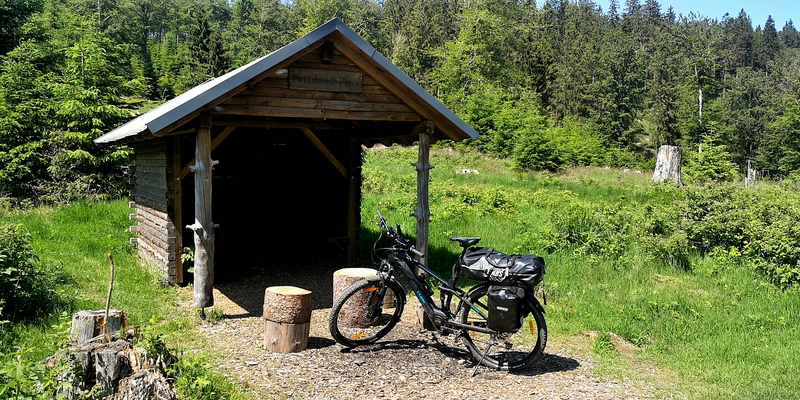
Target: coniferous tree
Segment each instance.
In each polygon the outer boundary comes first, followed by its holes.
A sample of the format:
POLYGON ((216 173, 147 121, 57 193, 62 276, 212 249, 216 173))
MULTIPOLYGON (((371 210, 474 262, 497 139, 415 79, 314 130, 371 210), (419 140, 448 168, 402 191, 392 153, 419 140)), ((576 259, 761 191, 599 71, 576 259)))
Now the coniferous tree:
POLYGON ((653 42, 653 53, 649 60, 647 85, 649 94, 648 99, 648 119, 651 125, 651 138, 656 147, 666 144, 671 145, 678 144, 682 134, 678 128, 679 74, 677 69, 679 64, 679 50, 672 31, 673 27, 665 24, 658 27, 657 41, 653 42))
POLYGON ((791 48, 800 48, 800 35, 794 26, 791 19, 787 21, 782 29, 778 34, 780 40, 784 47, 791 48))
POLYGON ((725 47, 729 53, 728 61, 727 62, 729 71, 733 71, 740 67, 749 66, 753 66, 753 52, 754 32, 750 18, 742 8, 736 18, 728 18, 723 21, 723 27, 725 34, 725 47))
POLYGON ((20 31, 23 25, 33 13, 43 11, 44 0, 5 0, 0 5, 0 57, 18 45, 24 38, 24 34, 20 31))
POLYGON ((773 62, 778 53, 780 46, 780 44, 774 22, 771 16, 769 16, 760 35, 760 39, 758 41, 758 47, 755 56, 755 67, 761 70, 768 71, 772 62, 773 62))

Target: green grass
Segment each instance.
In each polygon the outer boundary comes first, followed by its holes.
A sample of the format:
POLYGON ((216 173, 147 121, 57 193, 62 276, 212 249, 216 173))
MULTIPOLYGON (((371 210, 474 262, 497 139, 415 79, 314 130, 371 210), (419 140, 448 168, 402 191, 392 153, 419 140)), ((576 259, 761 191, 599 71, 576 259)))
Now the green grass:
MULTIPOLYGON (((191 310, 182 310, 177 305, 180 294, 177 288, 164 285, 161 277, 142 265, 129 241, 129 222, 126 216, 131 212, 126 199, 111 202, 75 203, 55 208, 44 207, 25 211, 0 210, 0 223, 21 223, 32 234, 31 244, 45 271, 60 270, 67 278, 59 290, 63 296, 72 300, 66 306, 31 322, 10 323, 0 328, 0 362, 12 362, 2 356, 23 353, 29 360, 20 365, 30 368, 38 361, 54 353, 65 344, 73 311, 86 309, 104 309, 109 286, 110 270, 109 253, 114 257, 115 276, 111 307, 126 311, 130 325, 139 325, 147 341, 156 338, 163 341, 179 356, 203 339, 196 328, 197 319, 191 310)), ((183 398, 204 399, 226 398, 231 399, 248 398, 235 385, 217 373, 198 356, 185 356, 171 369, 176 375, 177 390, 183 398)))
MULTIPOLYGON (((110 263, 107 255, 112 254, 115 265, 115 279, 112 300, 112 307, 125 310, 131 324, 138 325, 162 318, 167 312, 168 298, 172 295, 166 287, 157 284, 158 280, 152 273, 141 265, 128 240, 132 235, 127 231, 130 224, 126 217, 129 212, 126 201, 95 203, 75 203, 58 208, 40 208, 23 212, 8 212, 0 218, 0 223, 9 222, 22 223, 32 236, 31 244, 41 263, 48 269, 59 269, 67 276, 67 284, 61 288, 63 294, 74 301, 70 308, 63 311, 69 314, 77 309, 104 309, 110 280, 110 263)), ((46 327, 39 325, 15 326, 19 331, 17 336, 21 338, 34 338, 29 345, 40 343, 36 337, 38 332, 44 331, 46 327)), ((65 318, 58 312, 42 323, 53 324, 65 318)), ((53 348, 35 346, 45 353, 53 348)))
MULTIPOLYGON (((600 168, 573 169, 560 175, 514 172, 507 162, 444 151, 432 152, 431 190, 430 263, 440 273, 447 274, 460 249, 448 240, 452 235, 482 236, 481 244, 508 252, 537 253, 546 257, 547 271, 544 285, 547 293, 546 317, 551 337, 565 339, 590 331, 611 332, 628 339, 642 350, 638 356, 672 372, 669 385, 692 398, 727 399, 791 399, 800 392, 800 323, 800 291, 796 288, 782 291, 751 270, 742 257, 720 258, 689 252, 689 267, 674 267, 655 258, 650 243, 639 237, 651 209, 668 210, 676 208, 683 192, 667 185, 652 185, 650 174, 600 168), (570 247, 553 241, 555 227, 591 231, 601 239, 570 247), (477 169, 479 174, 455 174, 455 169, 477 169), (502 194, 506 204, 497 208, 497 194, 502 194), (573 217, 576 212, 586 212, 586 220, 573 217)), ((400 223, 412 236, 416 175, 412 166, 417 154, 411 149, 368 150, 364 170, 367 174, 361 219, 371 231, 376 208, 382 210, 390 223, 400 223), (370 173, 389 178, 380 180, 385 186, 373 184, 370 173)), ((615 363, 601 343, 594 346, 604 362, 615 363)), ((662 251, 675 251, 668 243, 662 251)))
MULTIPOLYGON (((668 241, 657 252, 643 234, 654 219, 674 216, 666 212, 679 206, 683 190, 651 184, 649 175, 604 168, 571 169, 559 175, 517 172, 510 163, 473 154, 437 150, 432 153, 430 252, 429 264, 447 277, 460 248, 448 239, 456 235, 482 237, 481 244, 507 252, 537 253, 546 257, 546 317, 552 341, 574 342, 588 331, 600 332, 597 341, 583 350, 595 353, 603 371, 614 374, 637 365, 609 347, 610 331, 638 345, 637 361, 656 365, 665 375, 665 397, 678 391, 692 399, 792 399, 800 392, 800 289, 780 290, 748 265, 748 259, 726 251, 709 256, 689 251, 687 266, 669 265, 657 256, 677 251, 668 241), (479 174, 456 174, 462 168, 477 169, 479 174), (576 232, 570 243, 558 232, 576 232)), ((8 354, 17 346, 33 350, 32 360, 48 356, 62 344, 71 311, 104 307, 109 275, 108 252, 113 254, 117 269, 112 306, 126 311, 133 325, 140 325, 150 338, 158 336, 182 353, 203 340, 195 328, 195 315, 176 306, 179 291, 159 284, 159 278, 140 265, 129 242, 126 200, 103 203, 78 203, 56 208, 42 208, 22 212, 0 209, 0 223, 21 222, 32 234, 34 248, 43 265, 63 271, 69 280, 60 290, 74 300, 70 306, 34 323, 6 324, 0 332, 0 352, 8 354)), ((375 210, 380 209, 391 223, 398 223, 413 237, 416 188, 415 149, 393 148, 366 152, 362 218, 366 252, 376 232, 375 210)), ((177 367, 184 375, 186 397, 201 396, 211 382, 221 382, 212 391, 228 393, 226 398, 245 398, 201 359, 190 357, 177 367)))

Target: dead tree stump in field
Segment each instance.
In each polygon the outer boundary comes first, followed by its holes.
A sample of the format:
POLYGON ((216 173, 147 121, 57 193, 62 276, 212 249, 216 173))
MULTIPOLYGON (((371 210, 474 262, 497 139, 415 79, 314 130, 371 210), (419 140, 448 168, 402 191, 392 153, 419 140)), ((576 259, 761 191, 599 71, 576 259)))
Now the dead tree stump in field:
POLYGON ((275 286, 266 288, 264 301, 263 316, 265 323, 264 345, 267 350, 280 353, 289 353, 302 351, 307 347, 310 329, 312 292, 301 288, 290 286, 275 286))
POLYGON ((653 177, 653 182, 661 182, 665 180, 673 180, 677 186, 682 186, 681 177, 681 147, 677 146, 662 145, 658 151, 657 160, 653 177))

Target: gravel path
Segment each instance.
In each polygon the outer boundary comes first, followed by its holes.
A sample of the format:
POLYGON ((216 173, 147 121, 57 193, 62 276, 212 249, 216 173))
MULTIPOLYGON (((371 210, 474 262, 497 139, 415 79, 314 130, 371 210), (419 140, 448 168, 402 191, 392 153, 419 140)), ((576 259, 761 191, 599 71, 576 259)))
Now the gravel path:
MULTIPOLYGON (((587 338, 580 338, 571 344, 550 341, 543 357, 529 370, 513 373, 494 371, 481 366, 473 378, 476 362, 462 346, 453 344, 453 336, 442 336, 421 330, 415 320, 414 302, 408 304, 401 321, 388 336, 376 344, 348 350, 331 339, 327 326, 328 313, 332 303, 332 275, 337 267, 313 267, 313 276, 306 276, 290 268, 252 269, 238 278, 218 281, 215 290, 215 306, 224 311, 225 319, 213 324, 203 323, 198 326, 206 338, 207 353, 214 355, 219 368, 223 373, 251 390, 255 399, 516 399, 629 399, 672 398, 659 383, 659 390, 650 383, 659 379, 606 378, 594 373, 599 365, 583 347, 592 342, 587 338), (274 285, 289 285, 302 287, 313 291, 313 310, 308 350, 293 354, 270 353, 263 348, 264 325, 262 315, 264 288, 274 285)), ((657 370, 647 367, 631 376, 660 376, 657 370)))

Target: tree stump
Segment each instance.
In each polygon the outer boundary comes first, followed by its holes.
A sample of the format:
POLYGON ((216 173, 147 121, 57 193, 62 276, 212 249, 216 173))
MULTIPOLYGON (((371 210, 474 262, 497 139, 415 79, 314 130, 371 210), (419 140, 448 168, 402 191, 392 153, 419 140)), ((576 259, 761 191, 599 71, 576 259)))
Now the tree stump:
POLYGON ((265 326, 264 343, 267 350, 280 353, 289 353, 302 351, 307 347, 310 328, 312 292, 304 289, 291 286, 268 287, 265 291, 263 318, 265 319, 265 326))
POLYGON ((68 399, 86 398, 88 392, 94 393, 96 398, 115 400, 136 400, 141 399, 164 400, 174 400, 176 396, 166 378, 158 369, 144 348, 134 346, 126 340, 118 339, 108 343, 87 341, 81 344, 72 344, 65 350, 48 357, 43 363, 48 368, 55 368, 61 359, 74 367, 70 373, 59 375, 58 381, 70 383, 58 389, 58 393, 68 399))
MULTIPOLYGON (((368 299, 368 293, 362 292, 351 297, 351 299, 341 308, 339 317, 340 325, 351 327, 365 327, 373 325, 379 317, 368 320, 363 319, 363 308, 368 299)), ((367 277, 376 275, 377 271, 370 268, 343 268, 334 272, 333 281, 333 297, 334 303, 346 290, 351 285, 362 280, 367 277)), ((394 307, 394 301, 391 299, 392 307, 394 307)), ((384 303, 384 308, 388 306, 384 303)))
MULTIPOLYGON (((70 335, 73 341, 78 344, 84 343, 100 336, 106 334, 104 321, 105 317, 105 310, 84 310, 73 314, 70 335)), ((110 334, 117 332, 127 327, 127 318, 123 311, 119 310, 109 310, 108 322, 110 334)))
POLYGON ((653 177, 653 182, 661 182, 665 180, 673 180, 677 186, 682 186, 681 177, 681 147, 677 146, 662 145, 658 151, 657 160, 653 177))

